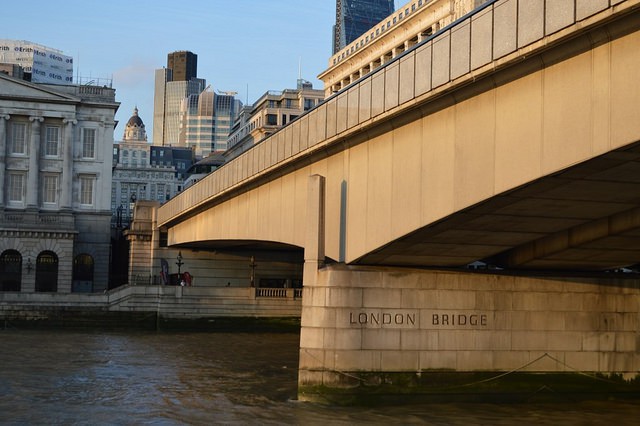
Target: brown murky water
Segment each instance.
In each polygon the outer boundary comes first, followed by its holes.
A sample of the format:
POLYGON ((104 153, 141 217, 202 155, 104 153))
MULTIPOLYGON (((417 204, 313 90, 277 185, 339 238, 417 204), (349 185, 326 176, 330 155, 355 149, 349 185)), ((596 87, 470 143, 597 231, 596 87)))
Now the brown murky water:
POLYGON ((640 424, 640 406, 639 402, 594 402, 574 404, 522 405, 468 404, 433 404, 371 408, 325 406, 295 401, 299 336, 295 334, 100 332, 43 331, 9 329, 0 331, 0 424, 127 425, 270 425, 289 424, 312 425, 390 424, 464 425, 563 425, 640 424))

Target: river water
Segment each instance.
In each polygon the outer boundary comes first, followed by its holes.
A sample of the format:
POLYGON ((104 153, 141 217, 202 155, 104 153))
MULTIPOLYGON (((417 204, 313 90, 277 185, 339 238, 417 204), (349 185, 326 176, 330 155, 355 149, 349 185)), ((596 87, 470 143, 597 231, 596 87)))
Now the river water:
POLYGON ((233 333, 49 331, 8 329, 0 331, 0 424, 17 425, 32 424, 91 425, 270 425, 289 424, 312 425, 392 424, 460 425, 563 424, 571 425, 636 424, 640 421, 640 402, 593 402, 573 404, 518 405, 476 404, 436 404, 372 407, 337 407, 296 401, 298 350, 299 334, 233 333))

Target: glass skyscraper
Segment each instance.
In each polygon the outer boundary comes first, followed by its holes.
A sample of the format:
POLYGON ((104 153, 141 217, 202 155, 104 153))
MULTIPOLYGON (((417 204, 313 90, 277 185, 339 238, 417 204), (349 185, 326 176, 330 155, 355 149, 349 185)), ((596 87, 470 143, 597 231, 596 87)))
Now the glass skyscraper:
POLYGON ((334 54, 341 50, 378 23, 394 12, 394 0, 337 0, 336 15, 336 23, 334 27, 334 43, 333 52, 334 54))
POLYGON ((236 116, 242 106, 241 102, 234 97, 234 93, 228 94, 216 94, 208 87, 199 94, 186 97, 182 103, 180 129, 180 146, 185 146, 193 149, 197 157, 205 157, 212 153, 221 152, 227 150, 227 141, 236 116))
POLYGON ((169 67, 156 70, 155 75, 154 106, 153 137, 153 145, 176 146, 179 141, 180 119, 180 112, 182 101, 190 95, 198 94, 204 90, 207 81, 195 77, 196 56, 190 52, 175 52, 168 55, 168 65, 175 66, 181 78, 176 80, 174 70, 169 67))

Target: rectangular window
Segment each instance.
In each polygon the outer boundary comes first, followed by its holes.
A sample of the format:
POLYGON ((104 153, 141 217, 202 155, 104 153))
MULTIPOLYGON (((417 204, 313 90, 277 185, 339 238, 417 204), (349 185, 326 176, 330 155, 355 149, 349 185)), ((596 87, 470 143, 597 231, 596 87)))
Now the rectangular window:
POLYGON ((314 104, 314 103, 313 99, 304 99, 304 110, 306 111, 313 108, 314 104))
POLYGON ((159 246, 162 247, 168 247, 168 231, 165 229, 161 229, 159 233, 159 246))
POLYGON ((43 181, 43 202, 49 204, 53 204, 57 203, 58 176, 45 175, 43 181))
POLYGON ((267 114, 266 117, 267 125, 277 125, 277 115, 273 114, 267 114))
POLYGON ((12 127, 11 152, 13 154, 26 154, 26 123, 13 123, 12 127))
POLYGON ((95 158, 96 129, 83 129, 82 136, 82 158, 91 158, 91 159, 95 158))
POLYGON ((24 186, 24 174, 11 173, 13 174, 9 174, 9 179, 8 198, 10 202, 23 202, 24 186))
POLYGON ((58 151, 60 132, 60 128, 53 126, 46 126, 46 131, 45 156, 56 157, 58 156, 58 151))
POLYGON ((93 205, 94 187, 94 183, 95 179, 89 176, 85 176, 80 178, 80 204, 90 206, 88 205, 93 205))

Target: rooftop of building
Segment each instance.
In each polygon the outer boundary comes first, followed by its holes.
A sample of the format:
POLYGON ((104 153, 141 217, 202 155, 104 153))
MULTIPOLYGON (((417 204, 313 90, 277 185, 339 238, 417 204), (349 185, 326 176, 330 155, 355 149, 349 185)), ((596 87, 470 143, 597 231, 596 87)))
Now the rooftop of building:
POLYGON ((127 126, 131 126, 144 127, 144 125, 143 120, 139 117, 138 112, 138 110, 137 105, 134 109, 133 115, 131 116, 126 125, 127 126))

